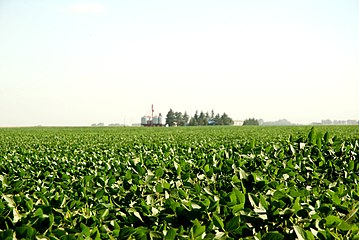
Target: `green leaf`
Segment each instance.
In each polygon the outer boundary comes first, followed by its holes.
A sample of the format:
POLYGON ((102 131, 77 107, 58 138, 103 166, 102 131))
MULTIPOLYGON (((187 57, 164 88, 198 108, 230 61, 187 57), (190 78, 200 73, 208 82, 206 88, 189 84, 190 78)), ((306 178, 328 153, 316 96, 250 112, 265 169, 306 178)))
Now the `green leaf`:
POLYGON ((243 203, 244 205, 245 201, 245 194, 240 191, 241 190, 236 189, 232 190, 235 192, 237 199, 237 203, 243 203))
POLYGON ((132 179, 132 175, 130 170, 127 170, 125 174, 125 180, 127 180, 127 181, 132 179))
POLYGON ((198 220, 196 218, 193 222, 193 225, 191 229, 192 237, 195 238, 199 237, 205 232, 206 228, 206 226, 202 226, 198 220))
POLYGON ((178 165, 178 166, 176 170, 178 177, 181 177, 181 174, 182 170, 181 165, 178 165))
POLYGON ((338 217, 333 215, 329 215, 331 216, 328 216, 325 218, 327 226, 330 227, 336 226, 340 224, 342 220, 338 217))
POLYGON ((87 237, 89 237, 91 235, 91 231, 90 230, 85 224, 81 223, 80 226, 81 229, 83 234, 87 237))
POLYGON ((316 144, 317 137, 317 133, 315 128, 313 127, 312 127, 308 135, 308 142, 314 145, 316 144))
POLYGON ((102 188, 101 190, 97 191, 95 196, 96 196, 97 199, 101 199, 105 192, 102 188))
POLYGON ((349 223, 351 223, 351 222, 354 218, 356 214, 359 209, 358 204, 345 216, 344 220, 349 223))
POLYGON ((49 224, 51 227, 54 223, 54 219, 55 219, 53 214, 49 214, 49 224))
POLYGON ((348 231, 352 229, 352 226, 348 223, 346 221, 342 220, 340 224, 338 225, 338 229, 345 231, 348 231))
POLYGON ((121 229, 118 223, 116 222, 118 221, 114 221, 114 229, 119 230, 121 229))
POLYGON ((150 231, 149 236, 150 234, 150 239, 163 239, 163 235, 159 232, 155 231, 150 231))
POLYGON ((138 211, 134 211, 133 214, 139 219, 143 222, 143 220, 139 212, 138 211))
POLYGON ((260 194, 259 202, 260 202, 261 207, 262 207, 266 210, 268 210, 268 203, 265 198, 264 198, 262 194, 260 194))
POLYGON ((294 203, 292 207, 292 210, 293 208, 295 212, 297 212, 301 209, 300 198, 301 197, 297 197, 294 202, 294 203))
POLYGON ((223 230, 224 228, 224 224, 222 220, 217 214, 213 213, 213 221, 214 225, 223 230))
POLYGON ((29 200, 26 200, 26 206, 29 211, 32 211, 33 207, 33 202, 30 198, 29 200))
POLYGON ((188 196, 184 190, 180 189, 178 189, 179 196, 183 199, 187 199, 188 197, 188 196))
POLYGON ((229 196, 230 198, 231 203, 232 205, 236 205, 237 203, 237 197, 235 193, 233 192, 231 192, 229 196))
POLYGON ((348 169, 350 171, 354 170, 354 166, 355 162, 351 160, 350 162, 349 160, 348 169))
POLYGON ((234 183, 238 183, 241 181, 239 179, 235 174, 232 178, 232 182, 234 183))
POLYGON ((239 171, 240 179, 247 179, 248 178, 248 174, 241 168, 239 168, 239 171))
POLYGON ((105 218, 109 213, 109 209, 107 208, 105 209, 101 211, 100 210, 101 216, 100 215, 101 219, 105 219, 105 218))
POLYGON ((33 239, 35 237, 36 233, 32 227, 27 225, 24 225, 20 227, 16 227, 15 229, 16 233, 16 237, 19 238, 33 239))
POLYGON ((299 226, 296 225, 293 227, 298 239, 299 240, 306 240, 306 234, 304 230, 299 226))
POLYGON ((12 208, 16 206, 16 205, 12 197, 4 194, 3 195, 4 200, 8 203, 8 206, 12 208))
POLYGON ((60 238, 62 236, 66 235, 66 231, 62 228, 59 228, 52 230, 52 234, 56 235, 55 236, 60 238))
POLYGON ((284 235, 278 232, 267 232, 269 233, 265 233, 262 237, 262 240, 282 240, 284 239, 284 235))
POLYGON ((225 226, 225 230, 229 232, 232 232, 238 229, 240 225, 240 217, 238 216, 234 216, 232 219, 227 222, 226 222, 225 226))
POLYGON ((157 170, 156 168, 155 175, 156 177, 161 178, 164 174, 164 172, 162 168, 160 166, 157 170))
POLYGON ((162 188, 161 184, 156 184, 155 189, 157 193, 162 193, 163 192, 163 188, 162 188))
POLYGON ((0 231, 0 239, 8 240, 12 240, 15 239, 15 235, 16 237, 14 230, 10 229, 11 230, 0 231))
POLYGON ((35 211, 34 215, 40 217, 38 218, 43 218, 43 210, 40 208, 39 208, 35 211))
POLYGON ((306 240, 315 240, 315 237, 311 231, 306 230, 305 232, 306 236, 306 240))
POLYGON ((171 228, 168 230, 167 231, 165 238, 167 240, 175 240, 176 238, 176 234, 177 236, 176 230, 172 228, 171 228))

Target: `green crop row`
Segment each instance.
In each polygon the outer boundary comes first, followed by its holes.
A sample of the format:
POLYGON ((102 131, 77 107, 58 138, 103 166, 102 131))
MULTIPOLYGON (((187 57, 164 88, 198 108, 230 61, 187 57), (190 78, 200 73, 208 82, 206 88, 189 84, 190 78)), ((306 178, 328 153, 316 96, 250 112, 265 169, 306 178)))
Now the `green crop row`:
POLYGON ((359 232, 358 210, 359 206, 359 150, 359 128, 354 126, 341 127, 218 127, 158 128, 0 128, 0 239, 228 239, 355 239, 359 232))

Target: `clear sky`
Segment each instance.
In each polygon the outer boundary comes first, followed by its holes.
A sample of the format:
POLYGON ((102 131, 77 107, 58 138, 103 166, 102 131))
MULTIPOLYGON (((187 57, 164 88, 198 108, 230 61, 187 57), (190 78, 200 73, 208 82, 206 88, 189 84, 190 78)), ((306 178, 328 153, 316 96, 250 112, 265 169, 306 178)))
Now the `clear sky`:
POLYGON ((170 1, 149 0, 122 1, 112 0, 92 1, 0 0, 0 126, 65 125, 89 125, 93 123, 139 123, 141 116, 150 113, 151 104, 165 116, 170 108, 193 115, 196 110, 225 112, 234 119, 259 118, 269 121, 285 118, 294 123, 308 123, 325 119, 359 119, 359 0, 308 0, 288 1, 192 0, 170 1))

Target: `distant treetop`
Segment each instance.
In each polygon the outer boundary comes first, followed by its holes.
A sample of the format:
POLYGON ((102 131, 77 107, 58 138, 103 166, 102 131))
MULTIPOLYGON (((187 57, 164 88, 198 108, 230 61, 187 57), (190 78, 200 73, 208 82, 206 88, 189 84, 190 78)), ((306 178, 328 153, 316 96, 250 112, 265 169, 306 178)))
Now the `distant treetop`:
POLYGON ((186 112, 183 114, 180 112, 175 112, 171 109, 170 109, 166 116, 166 123, 170 126, 197 126, 218 125, 233 125, 234 121, 225 113, 224 112, 221 116, 217 113, 216 115, 212 109, 211 114, 210 115, 207 111, 205 114, 202 110, 199 114, 197 110, 192 118, 186 112))
POLYGON ((249 118, 249 119, 244 120, 243 125, 253 125, 258 126, 259 125, 259 121, 257 119, 253 118, 249 118))

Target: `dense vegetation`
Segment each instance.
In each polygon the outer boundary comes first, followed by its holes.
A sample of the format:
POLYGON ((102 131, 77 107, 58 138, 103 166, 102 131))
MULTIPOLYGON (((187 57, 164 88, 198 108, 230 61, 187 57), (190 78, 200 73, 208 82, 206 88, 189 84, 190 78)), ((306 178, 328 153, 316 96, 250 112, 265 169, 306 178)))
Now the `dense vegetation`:
POLYGON ((199 114, 197 110, 193 116, 194 117, 190 117, 186 111, 183 115, 182 112, 175 112, 171 109, 170 109, 166 116, 166 124, 169 126, 197 126, 218 125, 233 125, 234 123, 233 119, 229 117, 225 112, 221 115, 217 113, 217 114, 212 110, 210 115, 207 111, 205 114, 202 110, 199 114))
POLYGON ((26 238, 75 239, 236 239, 244 238, 269 239, 355 239, 359 233, 358 209, 359 191, 359 164, 358 160, 359 138, 359 128, 354 126, 342 127, 320 127, 313 129, 309 127, 210 127, 164 128, 26 128, 0 129, 0 239, 26 238))
POLYGON ((244 120, 243 125, 243 126, 250 125, 257 126, 259 125, 259 121, 257 119, 253 118, 251 118, 244 120))

